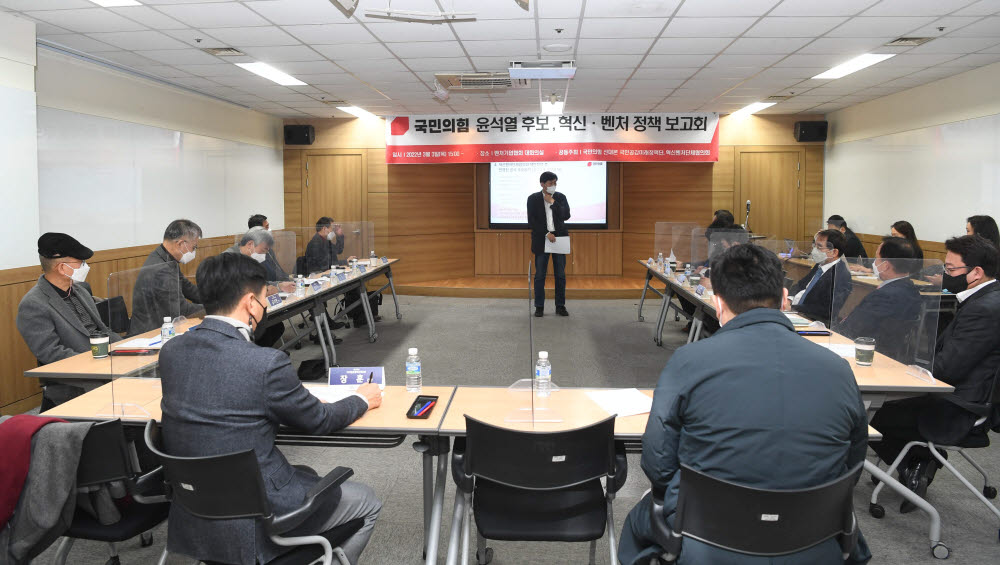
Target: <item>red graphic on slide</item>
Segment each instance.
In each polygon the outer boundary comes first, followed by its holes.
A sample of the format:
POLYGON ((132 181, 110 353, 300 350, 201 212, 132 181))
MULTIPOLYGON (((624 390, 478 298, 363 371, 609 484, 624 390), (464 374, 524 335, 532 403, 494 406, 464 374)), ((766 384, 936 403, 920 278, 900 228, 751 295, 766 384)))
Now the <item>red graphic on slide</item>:
POLYGON ((409 129, 409 117, 395 117, 391 123, 391 135, 402 135, 406 133, 409 129))

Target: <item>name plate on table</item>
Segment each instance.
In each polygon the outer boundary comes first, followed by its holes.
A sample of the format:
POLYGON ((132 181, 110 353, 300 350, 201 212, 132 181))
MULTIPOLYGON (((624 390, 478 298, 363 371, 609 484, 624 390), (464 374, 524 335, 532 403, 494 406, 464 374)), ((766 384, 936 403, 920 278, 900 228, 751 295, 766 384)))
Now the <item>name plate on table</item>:
POLYGON ((282 301, 280 294, 273 294, 266 297, 267 301, 270 306, 277 306, 281 305, 282 301))
POLYGON ((686 276, 682 274, 678 274, 675 279, 678 284, 682 284, 686 281, 687 277, 686 276))
POLYGON ((347 276, 346 273, 337 273, 336 275, 338 283, 339 282, 343 282, 347 280, 347 276))
POLYGON ((699 284, 695 289, 694 291, 696 295, 700 297, 704 295, 706 289, 703 285, 699 284))
POLYGON ((315 292, 319 292, 322 288, 322 284, 319 282, 313 282, 311 285, 312 290, 315 292))
POLYGON ((370 375, 373 383, 379 384, 380 388, 384 388, 385 384, 384 371, 384 367, 331 367, 329 370, 328 384, 331 386, 348 387, 352 390, 363 384, 367 383, 370 375))
POLYGON ((381 256, 381 263, 384 265, 389 263, 389 261, 388 257, 383 256, 382 258, 381 256))
POLYGON ((367 267, 364 265, 359 265, 361 264, 357 265, 357 266, 360 272, 360 273, 365 274, 367 271, 367 267))

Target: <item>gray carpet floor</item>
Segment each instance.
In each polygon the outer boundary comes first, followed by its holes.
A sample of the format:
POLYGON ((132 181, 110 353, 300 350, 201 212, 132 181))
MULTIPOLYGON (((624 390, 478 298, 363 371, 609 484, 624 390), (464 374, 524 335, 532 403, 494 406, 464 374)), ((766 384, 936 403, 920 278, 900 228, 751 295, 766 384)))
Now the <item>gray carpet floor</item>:
MULTIPOLYGON (((345 340, 337 349, 341 366, 385 366, 390 384, 402 382, 407 347, 419 347, 425 385, 446 384, 504 385, 531 374, 535 360, 529 343, 529 308, 526 300, 460 299, 401 296, 402 321, 393 318, 391 300, 382 307, 383 322, 378 324, 379 341, 369 344, 366 329, 342 329, 335 332, 345 340)), ((567 386, 652 387, 672 351, 684 343, 683 324, 669 321, 664 332, 664 347, 657 347, 651 339, 659 300, 647 302, 645 323, 636 321, 637 300, 570 301, 571 318, 555 317, 550 300, 546 317, 532 320, 535 350, 549 350, 555 383, 567 386)), ((383 510, 361 562, 370 565, 421 563, 422 529, 421 460, 408 441, 396 448, 380 450, 282 447, 292 463, 310 465, 322 474, 340 464, 355 469, 355 479, 373 487, 383 503, 383 510)), ((951 475, 941 470, 927 497, 942 515, 942 539, 952 549, 950 564, 999 564, 998 520, 951 475)), ((880 496, 886 508, 886 517, 878 521, 868 514, 868 502, 873 486, 865 476, 854 493, 858 518, 874 555, 873 564, 935 563, 929 552, 927 518, 920 512, 898 514, 899 496, 887 491, 880 496)), ((588 562, 588 544, 492 542, 495 564, 580 564, 588 562)), ((625 516, 649 486, 636 456, 630 456, 630 477, 615 501, 616 528, 620 531, 625 516)), ((140 549, 138 538, 123 544, 120 550, 123 565, 154 563, 165 544, 166 527, 156 529, 153 547, 140 549)), ((68 563, 101 565, 108 558, 104 545, 81 541, 73 547, 68 563)), ((977 460, 1000 480, 1000 449, 996 445, 973 452, 977 460)), ((443 563, 454 492, 449 482, 442 528, 442 546, 439 561, 443 563)), ((321 356, 317 346, 307 345, 291 354, 296 360, 321 356)), ((606 538, 597 545, 596 563, 610 563, 606 538)), ((960 460, 955 465, 977 484, 972 467, 960 460)), ((36 561, 49 563, 55 548, 51 548, 36 561)), ((191 563, 189 559, 171 555, 170 563, 191 563)))

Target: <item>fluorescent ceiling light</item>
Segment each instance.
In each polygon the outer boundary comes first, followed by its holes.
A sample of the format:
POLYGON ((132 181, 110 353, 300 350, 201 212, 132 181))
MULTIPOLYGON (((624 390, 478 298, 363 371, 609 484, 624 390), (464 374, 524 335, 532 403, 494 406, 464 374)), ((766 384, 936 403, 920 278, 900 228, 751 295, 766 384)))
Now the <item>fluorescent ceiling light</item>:
POLYGON ((89 0, 93 3, 103 7, 114 7, 135 6, 139 6, 142 4, 135 0, 89 0))
POLYGON ((258 62, 252 63, 236 63, 236 65, 246 70, 284 86, 303 86, 307 84, 265 63, 258 62))
POLYGON ((541 103, 541 115, 561 115, 563 112, 565 102, 556 100, 556 101, 543 100, 541 103))
POLYGON ((872 54, 870 53, 859 56, 844 63, 834 67, 827 71, 813 77, 813 79, 837 79, 868 67, 895 56, 895 54, 872 54))
POLYGON ((777 104, 773 102, 755 102, 730 114, 730 117, 738 119, 743 118, 764 109, 777 104))
POLYGON ((377 119, 377 116, 361 108, 354 106, 338 106, 337 109, 363 119, 377 119))

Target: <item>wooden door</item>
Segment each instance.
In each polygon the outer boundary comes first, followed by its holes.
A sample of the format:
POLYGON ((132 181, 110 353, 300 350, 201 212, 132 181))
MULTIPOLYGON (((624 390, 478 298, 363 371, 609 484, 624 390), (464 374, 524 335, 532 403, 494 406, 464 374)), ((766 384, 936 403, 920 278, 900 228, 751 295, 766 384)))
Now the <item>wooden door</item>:
MULTIPOLYGON (((338 223, 359 222, 363 220, 363 171, 364 163, 362 154, 334 154, 332 155, 307 155, 306 160, 305 184, 302 201, 302 221, 308 226, 314 226, 319 217, 328 216, 338 223)), ((346 226, 345 231, 345 249, 341 256, 346 257, 353 255, 368 257, 368 249, 362 249, 363 238, 358 226, 346 226)), ((306 229, 303 238, 303 247, 313 232, 306 229)))
POLYGON ((798 193, 800 184, 800 151, 739 151, 737 181, 740 207, 734 211, 737 222, 741 223, 745 216, 744 203, 750 199, 752 203, 750 222, 750 228, 754 234, 780 238, 795 239, 799 233, 799 225, 800 218, 798 193))

